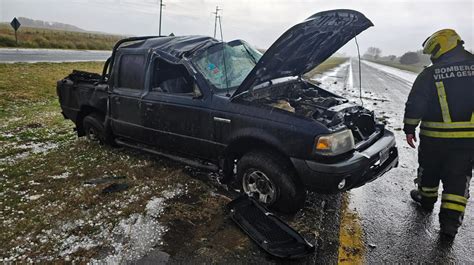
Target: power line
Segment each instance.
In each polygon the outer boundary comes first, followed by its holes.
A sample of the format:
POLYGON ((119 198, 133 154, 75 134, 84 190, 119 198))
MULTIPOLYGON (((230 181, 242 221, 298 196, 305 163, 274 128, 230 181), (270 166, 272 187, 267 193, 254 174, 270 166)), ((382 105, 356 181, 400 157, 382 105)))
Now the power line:
POLYGON ((221 16, 218 16, 219 24, 220 33, 221 37, 221 38, 222 43, 224 41, 223 38, 223 33, 221 21, 221 16))
MULTIPOLYGON (((214 38, 216 38, 217 22, 218 18, 220 22, 219 10, 220 11, 222 11, 222 9, 219 9, 217 5, 216 7, 216 11, 211 13, 214 14, 215 14, 215 18, 214 33, 214 38)), ((222 27, 221 29, 221 36, 222 34, 222 27)))

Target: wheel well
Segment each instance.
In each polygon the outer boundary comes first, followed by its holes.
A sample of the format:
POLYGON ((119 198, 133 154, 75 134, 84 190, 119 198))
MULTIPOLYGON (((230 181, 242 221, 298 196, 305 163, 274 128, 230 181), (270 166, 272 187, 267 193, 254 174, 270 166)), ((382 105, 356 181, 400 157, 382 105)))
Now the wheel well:
POLYGON ((232 142, 226 149, 226 156, 229 156, 235 159, 239 159, 241 157, 246 153, 256 150, 266 150, 279 153, 284 156, 283 152, 277 148, 270 144, 264 141, 258 139, 252 138, 242 138, 232 142))
POLYGON ((85 117, 93 113, 98 113, 96 114, 100 115, 103 119, 105 115, 99 110, 96 108, 89 106, 82 106, 77 116, 76 121, 76 127, 78 135, 79 136, 84 136, 85 134, 85 132, 83 128, 83 121, 85 117))
POLYGON ((225 150, 223 168, 224 173, 226 177, 233 175, 234 165, 234 161, 239 159, 245 154, 254 151, 263 151, 271 153, 279 156, 286 160, 286 161, 291 167, 295 167, 288 156, 281 150, 273 145, 266 142, 262 140, 253 138, 242 138, 232 142, 225 150))

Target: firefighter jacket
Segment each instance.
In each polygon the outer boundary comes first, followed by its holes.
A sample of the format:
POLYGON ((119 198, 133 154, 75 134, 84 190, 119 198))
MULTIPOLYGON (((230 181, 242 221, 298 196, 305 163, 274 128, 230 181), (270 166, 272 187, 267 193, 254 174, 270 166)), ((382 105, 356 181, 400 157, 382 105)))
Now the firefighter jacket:
POLYGON ((405 106, 404 125, 404 132, 407 134, 415 134, 415 128, 420 124, 420 138, 439 143, 470 149, 474 149, 474 55, 464 50, 463 46, 459 46, 442 56, 429 67, 425 68, 418 76, 414 83, 405 106))

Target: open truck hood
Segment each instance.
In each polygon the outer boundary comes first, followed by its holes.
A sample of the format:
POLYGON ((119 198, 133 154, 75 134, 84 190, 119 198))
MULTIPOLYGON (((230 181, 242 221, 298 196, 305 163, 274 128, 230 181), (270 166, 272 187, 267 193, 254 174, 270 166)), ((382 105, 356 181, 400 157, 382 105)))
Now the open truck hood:
POLYGON ((292 76, 300 76, 316 67, 344 45, 351 39, 374 24, 361 13, 353 10, 338 9, 317 13, 286 31, 265 53, 234 93, 232 98, 247 91, 258 84, 278 78, 292 76))

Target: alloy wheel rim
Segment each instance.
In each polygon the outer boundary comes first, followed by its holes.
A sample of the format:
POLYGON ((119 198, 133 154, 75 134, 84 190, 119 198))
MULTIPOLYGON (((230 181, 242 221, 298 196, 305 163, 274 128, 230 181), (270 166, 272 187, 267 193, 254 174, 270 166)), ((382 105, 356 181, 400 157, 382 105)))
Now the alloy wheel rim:
POLYGON ((246 174, 244 174, 242 184, 244 192, 249 196, 252 197, 265 204, 270 204, 274 202, 276 198, 276 190, 275 186, 271 180, 270 180, 266 174, 261 171, 254 169, 250 169, 252 170, 248 170, 246 174))

